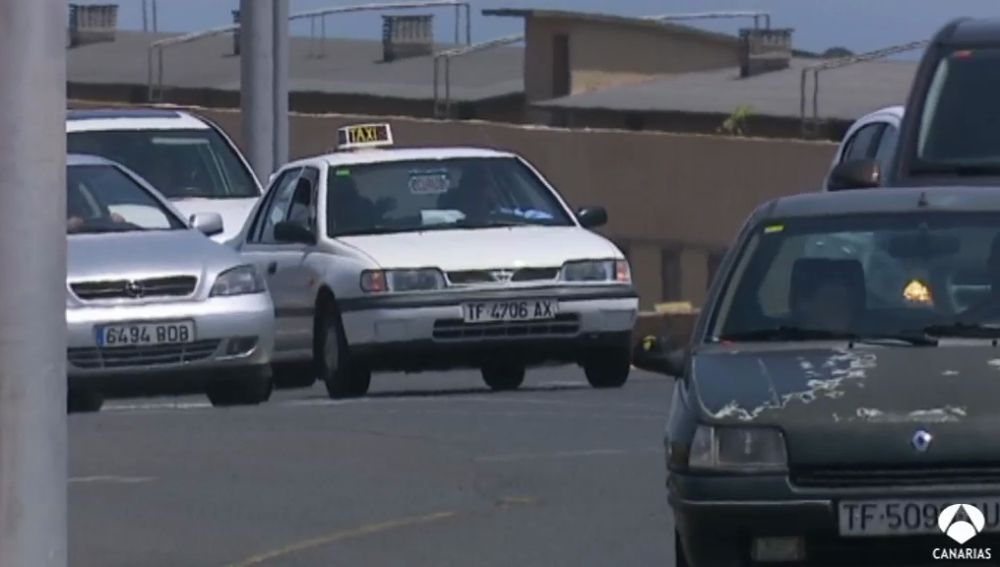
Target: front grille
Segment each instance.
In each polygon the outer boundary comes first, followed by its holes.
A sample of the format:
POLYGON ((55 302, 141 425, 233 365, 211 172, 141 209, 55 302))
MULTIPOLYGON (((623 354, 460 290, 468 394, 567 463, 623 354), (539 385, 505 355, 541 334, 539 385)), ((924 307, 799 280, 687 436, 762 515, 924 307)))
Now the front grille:
POLYGON ((192 295, 197 284, 197 278, 193 276, 173 276, 169 277, 150 278, 134 280, 113 280, 78 282, 71 284, 72 291, 80 299, 86 301, 123 298, 134 299, 152 297, 180 297, 192 295))
POLYGON ((575 314, 560 314, 553 319, 528 321, 479 323, 471 324, 459 319, 438 320, 434 322, 433 338, 439 340, 454 340, 488 338, 504 338, 572 336, 578 333, 580 328, 579 316, 575 314))
POLYGON ((790 477, 793 484, 803 487, 846 488, 964 484, 1000 484, 1000 466, 972 466, 893 468, 861 469, 804 469, 792 470, 790 477))
POLYGON ((548 281, 555 280, 559 273, 559 268, 531 268, 511 269, 507 270, 498 268, 489 270, 469 270, 448 272, 448 281, 454 285, 467 285, 500 284, 511 282, 548 281))
POLYGON ((150 366, 186 363, 205 359, 212 355, 217 349, 221 341, 217 338, 184 344, 147 346, 136 346, 101 348, 69 348, 68 359, 70 363, 79 368, 90 369, 117 368, 135 366, 150 366))

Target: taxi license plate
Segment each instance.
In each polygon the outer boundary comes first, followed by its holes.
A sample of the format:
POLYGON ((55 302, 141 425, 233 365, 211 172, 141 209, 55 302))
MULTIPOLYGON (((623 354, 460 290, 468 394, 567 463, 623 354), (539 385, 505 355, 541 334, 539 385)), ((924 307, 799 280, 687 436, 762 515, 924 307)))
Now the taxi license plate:
POLYGON ((194 323, 190 321, 181 321, 179 322, 166 322, 111 325, 100 327, 96 331, 97 344, 101 347, 142 346, 189 343, 195 341, 195 332, 194 323))
POLYGON ((463 306, 464 322, 469 323, 508 322, 554 319, 558 312, 558 301, 553 299, 535 299, 533 300, 516 300, 468 303, 463 306))
POLYGON ((947 507, 954 504, 971 504, 983 512, 986 523, 983 532, 1000 532, 1000 496, 987 498, 959 498, 947 500, 896 500, 840 501, 839 506, 839 534, 844 537, 925 535, 929 534, 940 535, 941 531, 938 525, 938 516, 947 507))

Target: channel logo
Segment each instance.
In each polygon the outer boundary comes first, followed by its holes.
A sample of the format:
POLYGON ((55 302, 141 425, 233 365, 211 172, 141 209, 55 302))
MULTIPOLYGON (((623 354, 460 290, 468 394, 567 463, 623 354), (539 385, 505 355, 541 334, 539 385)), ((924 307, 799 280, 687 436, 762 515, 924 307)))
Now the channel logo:
MULTIPOLYGON (((984 530, 986 522, 983 512, 973 504, 952 504, 945 508, 938 514, 937 523, 940 531, 961 546, 973 539, 984 530)), ((932 557, 936 560, 991 560, 991 548, 979 548, 961 547, 959 548, 935 548, 932 553, 932 557)))

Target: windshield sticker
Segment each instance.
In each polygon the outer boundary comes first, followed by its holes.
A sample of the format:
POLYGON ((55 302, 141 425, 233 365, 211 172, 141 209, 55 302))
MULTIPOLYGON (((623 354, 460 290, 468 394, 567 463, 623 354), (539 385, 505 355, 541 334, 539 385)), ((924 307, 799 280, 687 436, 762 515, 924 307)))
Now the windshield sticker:
POLYGON ((765 227, 764 234, 770 234, 780 232, 784 230, 784 225, 772 225, 765 227))
POLYGON ((351 174, 350 170, 345 168, 341 168, 343 169, 338 169, 335 171, 335 175, 343 177, 350 176, 351 174))
POLYGON ((410 192, 417 195, 440 194, 448 192, 450 188, 451 184, 447 170, 432 170, 430 171, 411 171, 409 175, 409 180, 408 184, 410 192))

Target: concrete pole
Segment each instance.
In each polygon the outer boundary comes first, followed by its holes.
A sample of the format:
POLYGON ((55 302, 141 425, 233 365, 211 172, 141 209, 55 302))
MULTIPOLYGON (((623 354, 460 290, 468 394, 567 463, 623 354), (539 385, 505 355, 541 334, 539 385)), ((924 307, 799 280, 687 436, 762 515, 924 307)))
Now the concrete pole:
POLYGON ((0 9, 0 63, 0 264, 4 269, 0 281, 0 566, 67 567, 67 404, 65 295, 66 285, 65 108, 67 2, 63 0, 1 0, 0 9))
POLYGON ((147 0, 142 0, 142 18, 143 32, 149 32, 148 19, 148 9, 147 0))
POLYGON ((242 130, 247 157, 254 171, 263 184, 274 170, 274 104, 273 80, 274 72, 273 11, 272 0, 240 0, 241 36, 241 96, 242 130))
MULTIPOLYGON (((276 169, 288 161, 289 155, 289 80, 290 56, 289 31, 289 0, 273 0, 274 4, 274 75, 273 79, 274 107, 274 154, 273 169, 276 169)), ((262 183, 266 183, 266 179, 262 179, 262 183)))
POLYGON ((158 33, 159 30, 158 25, 158 19, 157 0, 151 0, 152 10, 152 29, 153 33, 158 33))

